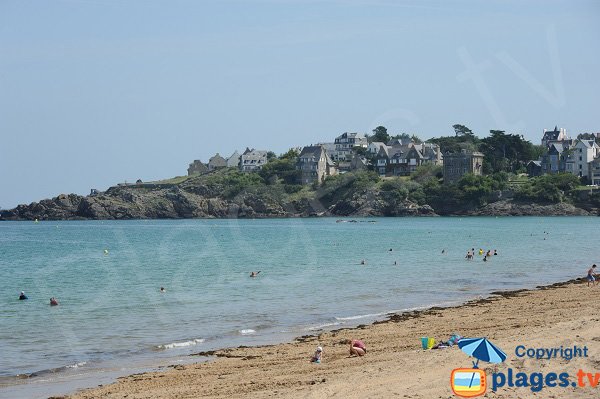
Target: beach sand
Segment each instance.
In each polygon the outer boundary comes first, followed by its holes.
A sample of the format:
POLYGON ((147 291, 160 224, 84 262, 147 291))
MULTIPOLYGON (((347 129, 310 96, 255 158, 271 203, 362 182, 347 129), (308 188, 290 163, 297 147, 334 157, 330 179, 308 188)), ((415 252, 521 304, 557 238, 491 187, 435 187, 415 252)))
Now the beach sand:
MULTIPOLYGON (((449 382, 452 369, 471 366, 471 359, 457 348, 422 351, 420 337, 425 336, 446 340, 455 332, 466 337, 486 337, 509 355, 505 363, 497 365, 480 362, 480 367, 486 370, 490 386, 493 371, 506 372, 510 367, 516 372, 534 373, 567 372, 571 375, 570 381, 577 381, 576 374, 580 368, 587 372, 600 373, 600 286, 588 288, 585 282, 570 281, 534 290, 509 292, 450 308, 438 308, 392 316, 390 320, 352 329, 344 329, 302 338, 290 343, 269 346, 226 349, 214 352, 214 361, 170 368, 164 371, 147 373, 121 378, 116 383, 79 392, 69 397, 74 399, 93 398, 265 398, 279 397, 288 398, 454 398, 449 382), (519 345, 536 348, 587 346, 589 356, 568 361, 560 358, 545 360, 517 358, 515 348, 519 345), (363 357, 349 357, 345 339, 363 339, 369 352, 363 357), (309 360, 317 345, 323 346, 323 363, 311 364, 309 360)), ((600 383, 596 388, 588 387, 547 388, 535 393, 528 388, 501 387, 494 393, 489 386, 485 398, 600 398, 600 383)))

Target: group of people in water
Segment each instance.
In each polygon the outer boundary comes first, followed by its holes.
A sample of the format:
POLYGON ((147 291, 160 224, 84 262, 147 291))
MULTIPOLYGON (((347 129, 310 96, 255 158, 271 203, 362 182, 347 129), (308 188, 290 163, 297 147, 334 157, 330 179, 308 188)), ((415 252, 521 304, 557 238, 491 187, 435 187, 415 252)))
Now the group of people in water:
MULTIPOLYGON (((51 298, 50 299, 50 306, 58 306, 59 304, 58 300, 54 297, 53 297, 51 298)), ((18 299, 21 300, 28 300, 28 298, 24 291, 21 291, 18 299)))
MULTIPOLYGON (((497 256, 498 254, 496 248, 492 253, 491 249, 486 252, 482 249, 480 248, 478 252, 479 256, 483 255, 483 259, 481 259, 485 262, 492 256, 497 256)), ((474 247, 472 249, 467 251, 467 253, 465 257, 467 260, 473 260, 476 252, 474 247)))

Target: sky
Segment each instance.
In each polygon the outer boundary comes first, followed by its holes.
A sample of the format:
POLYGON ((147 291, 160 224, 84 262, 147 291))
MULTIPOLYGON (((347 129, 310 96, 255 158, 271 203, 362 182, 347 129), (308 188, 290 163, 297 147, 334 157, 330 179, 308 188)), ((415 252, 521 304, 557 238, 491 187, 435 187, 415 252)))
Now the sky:
POLYGON ((391 134, 410 133, 425 139, 453 134, 452 124, 464 124, 484 138, 492 128, 519 134, 538 145, 544 130, 563 126, 572 137, 584 132, 600 132, 600 50, 600 1, 556 0, 491 0, 485 1, 449 0, 212 0, 0 0, 0 207, 5 209, 65 193, 88 194, 91 188, 103 190, 120 182, 147 181, 185 175, 188 164, 196 158, 205 162, 217 152, 225 156, 249 147, 282 153, 292 147, 331 141, 345 131, 369 133, 378 125, 386 126, 391 134))

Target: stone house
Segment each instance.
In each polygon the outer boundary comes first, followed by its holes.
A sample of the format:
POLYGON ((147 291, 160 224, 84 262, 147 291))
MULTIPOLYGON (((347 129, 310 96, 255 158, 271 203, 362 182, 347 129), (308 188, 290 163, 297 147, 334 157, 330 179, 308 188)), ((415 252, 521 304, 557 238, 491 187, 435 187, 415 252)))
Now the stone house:
POLYGON ((195 160, 191 163, 190 163, 187 170, 188 176, 190 176, 194 174, 200 174, 208 172, 208 166, 200 161, 201 160, 195 160))
POLYGON ((444 183, 448 184, 450 183, 454 183, 460 179, 464 174, 471 173, 477 175, 482 175, 482 168, 484 155, 479 152, 470 152, 466 150, 463 150, 459 153, 453 153, 447 152, 444 156, 444 183))
POLYGON ((380 175, 391 176, 407 176, 414 172, 418 167, 429 162, 435 165, 443 165, 443 160, 439 145, 427 143, 417 144, 408 141, 408 144, 389 146, 382 146, 374 161, 376 170, 380 175))
POLYGON ((268 161, 267 156, 268 151, 264 150, 258 150, 246 148, 246 149, 240 158, 240 170, 243 172, 252 172, 260 170, 268 161))
POLYGON ((241 155, 237 152, 239 151, 234 151, 234 152, 226 161, 227 167, 239 167, 241 155))
POLYGON ((335 164, 322 145, 317 145, 315 146, 307 146, 303 148, 298 158, 297 169, 301 171, 301 175, 300 179, 302 184, 310 184, 314 182, 322 183, 325 177, 335 175, 338 173, 335 164))
POLYGON ((227 167, 227 163, 225 159, 218 153, 217 152, 214 156, 209 159, 208 166, 208 170, 211 171, 221 168, 223 168, 227 167))

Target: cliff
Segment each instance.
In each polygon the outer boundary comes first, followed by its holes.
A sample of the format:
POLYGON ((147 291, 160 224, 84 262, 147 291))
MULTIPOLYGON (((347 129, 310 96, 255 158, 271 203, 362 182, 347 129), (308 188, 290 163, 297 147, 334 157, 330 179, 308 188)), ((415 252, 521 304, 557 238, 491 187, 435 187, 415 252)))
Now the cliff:
POLYGON ((167 219, 190 218, 248 218, 334 216, 426 216, 447 215, 484 215, 493 216, 522 215, 598 215, 598 209, 585 209, 564 203, 544 205, 517 202, 505 199, 479 207, 464 206, 435 210, 429 205, 412 201, 396 192, 383 189, 381 184, 372 182, 363 185, 364 180, 354 178, 340 179, 337 185, 314 188, 291 185, 257 183, 251 177, 230 171, 219 171, 203 175, 162 182, 111 187, 105 192, 88 196, 62 194, 54 198, 19 206, 13 209, 0 211, 0 220, 75 220, 98 219, 167 219))

